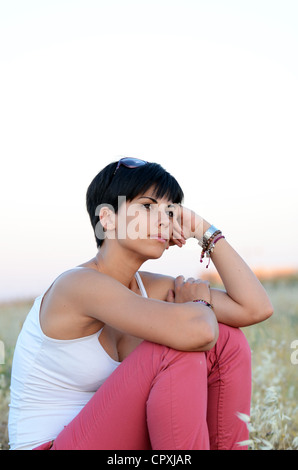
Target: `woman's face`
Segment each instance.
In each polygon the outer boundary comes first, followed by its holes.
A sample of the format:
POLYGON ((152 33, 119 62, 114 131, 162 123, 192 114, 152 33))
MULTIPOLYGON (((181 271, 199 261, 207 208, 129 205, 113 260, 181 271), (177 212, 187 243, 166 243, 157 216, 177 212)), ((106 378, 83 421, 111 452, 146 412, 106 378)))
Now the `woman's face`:
POLYGON ((122 245, 141 254, 146 258, 159 258, 169 246, 170 240, 173 234, 173 225, 177 209, 176 205, 166 198, 158 199, 154 195, 154 188, 150 188, 145 194, 141 194, 131 201, 124 201, 120 207, 116 219, 116 237, 122 245))

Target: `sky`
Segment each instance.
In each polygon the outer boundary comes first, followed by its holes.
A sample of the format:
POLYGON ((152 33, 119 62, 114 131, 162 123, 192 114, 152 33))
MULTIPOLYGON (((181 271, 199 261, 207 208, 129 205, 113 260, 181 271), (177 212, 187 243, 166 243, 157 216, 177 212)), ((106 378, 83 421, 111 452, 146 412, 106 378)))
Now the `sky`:
MULTIPOLYGON (((0 248, 0 301, 39 295, 60 273, 89 259, 96 254, 96 246, 85 205, 86 190, 93 177, 107 164, 124 155, 157 162, 177 178, 185 193, 185 204, 222 230, 227 239, 252 267, 298 267, 297 169, 298 141, 298 2, 294 0, 53 0, 0 0, 0 153, 1 157, 0 190, 1 241, 0 248)), ((143 269, 174 275, 199 276, 204 268, 199 263, 200 249, 191 239, 183 249, 172 248, 159 260, 146 262, 143 269)))

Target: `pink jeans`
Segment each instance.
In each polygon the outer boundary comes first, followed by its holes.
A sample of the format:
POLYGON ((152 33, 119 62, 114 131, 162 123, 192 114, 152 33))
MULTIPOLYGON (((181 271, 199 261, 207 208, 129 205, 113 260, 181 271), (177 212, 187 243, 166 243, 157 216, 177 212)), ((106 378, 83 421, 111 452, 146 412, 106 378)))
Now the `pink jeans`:
POLYGON ((239 329, 220 324, 218 341, 213 349, 207 352, 182 352, 157 344, 144 341, 130 354, 98 390, 93 397, 75 418, 58 435, 53 444, 45 444, 36 449, 71 450, 95 449, 118 450, 170 450, 247 449, 236 444, 248 438, 248 432, 245 424, 237 416, 237 411, 250 415, 251 377, 250 350, 244 335, 239 329))

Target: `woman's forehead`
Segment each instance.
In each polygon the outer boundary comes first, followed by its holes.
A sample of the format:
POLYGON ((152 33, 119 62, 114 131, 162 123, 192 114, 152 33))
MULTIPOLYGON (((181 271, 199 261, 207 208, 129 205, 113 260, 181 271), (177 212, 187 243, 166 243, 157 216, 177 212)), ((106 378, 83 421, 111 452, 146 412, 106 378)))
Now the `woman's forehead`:
POLYGON ((169 199, 166 194, 162 197, 158 197, 157 193, 158 187, 157 189, 154 185, 151 187, 146 191, 142 193, 141 193, 137 196, 136 196, 135 200, 137 200, 145 198, 151 199, 153 203, 166 203, 171 204, 173 203, 172 199, 169 199))

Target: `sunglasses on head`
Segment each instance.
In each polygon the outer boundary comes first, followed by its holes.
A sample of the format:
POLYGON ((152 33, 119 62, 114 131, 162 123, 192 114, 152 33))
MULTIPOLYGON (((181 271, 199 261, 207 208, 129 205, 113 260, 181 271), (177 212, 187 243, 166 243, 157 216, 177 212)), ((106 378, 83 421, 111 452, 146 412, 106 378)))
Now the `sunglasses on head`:
POLYGON ((131 169, 137 168, 144 165, 148 163, 149 162, 140 159, 127 157, 124 157, 118 161, 118 163, 113 175, 115 175, 115 174, 121 165, 131 169))

